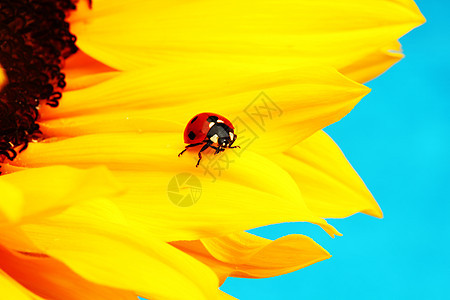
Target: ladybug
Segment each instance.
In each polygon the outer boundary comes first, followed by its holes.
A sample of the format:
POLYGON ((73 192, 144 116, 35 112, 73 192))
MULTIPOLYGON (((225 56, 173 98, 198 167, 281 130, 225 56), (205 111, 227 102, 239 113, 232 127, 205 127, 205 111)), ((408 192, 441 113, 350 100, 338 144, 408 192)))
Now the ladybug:
POLYGON ((205 112, 198 114, 189 121, 184 132, 184 141, 187 145, 183 151, 178 154, 179 158, 188 148, 203 145, 198 154, 199 159, 196 165, 197 168, 202 158, 202 154, 201 153, 210 147, 216 150, 214 154, 215 155, 223 151, 227 148, 241 148, 238 146, 232 146, 237 137, 234 133, 234 127, 230 121, 224 117, 218 114, 205 112))

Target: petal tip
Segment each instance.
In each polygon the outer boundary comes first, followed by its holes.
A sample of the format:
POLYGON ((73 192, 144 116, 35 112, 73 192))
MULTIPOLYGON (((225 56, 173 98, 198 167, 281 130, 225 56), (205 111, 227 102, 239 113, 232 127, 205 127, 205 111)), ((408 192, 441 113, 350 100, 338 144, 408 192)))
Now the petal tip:
POLYGON ((371 216, 381 219, 385 218, 384 217, 383 211, 381 209, 377 204, 376 206, 363 212, 364 213, 371 216))

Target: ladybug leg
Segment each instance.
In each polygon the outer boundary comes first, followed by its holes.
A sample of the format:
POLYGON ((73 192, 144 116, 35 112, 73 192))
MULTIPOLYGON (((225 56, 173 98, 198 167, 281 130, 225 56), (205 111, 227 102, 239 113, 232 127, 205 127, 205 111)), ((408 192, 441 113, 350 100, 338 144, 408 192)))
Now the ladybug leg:
POLYGON ((215 155, 221 152, 225 151, 225 148, 218 148, 215 153, 215 155))
POLYGON ((229 148, 231 149, 236 148, 240 148, 240 146, 232 146, 235 141, 237 137, 236 134, 233 140, 228 147, 229 148))
POLYGON ((214 154, 215 155, 225 150, 224 148, 216 147, 211 145, 210 147, 216 150, 214 154))
POLYGON ((207 148, 211 146, 211 143, 209 142, 207 142, 200 150, 198 153, 198 154, 199 159, 196 165, 197 168, 202 158, 202 156, 201 152, 205 151, 207 148))
POLYGON ((236 140, 237 136, 236 134, 234 137, 234 138, 229 145, 228 149, 229 148, 233 148, 231 147, 236 140))
POLYGON ((185 149, 181 152, 178 154, 178 158, 179 157, 189 148, 201 145, 204 143, 194 143, 196 144, 192 144, 185 146, 185 149))

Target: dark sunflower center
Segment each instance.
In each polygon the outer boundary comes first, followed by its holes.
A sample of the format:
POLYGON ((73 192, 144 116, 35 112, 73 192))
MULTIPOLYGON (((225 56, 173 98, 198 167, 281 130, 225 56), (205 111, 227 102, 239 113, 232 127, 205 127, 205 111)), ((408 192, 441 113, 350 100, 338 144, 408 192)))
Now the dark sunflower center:
POLYGON ((65 75, 61 71, 65 59, 77 51, 75 44, 76 37, 69 32, 69 24, 65 21, 66 13, 76 8, 75 4, 78 0, 0 0, 0 65, 6 72, 8 83, 0 92, 0 162, 6 158, 13 160, 17 154, 14 148, 21 145, 20 152, 26 148, 30 140, 39 136, 40 132, 36 121, 39 115, 38 107, 41 102, 53 107, 57 107, 62 96, 61 91, 66 86, 65 75))

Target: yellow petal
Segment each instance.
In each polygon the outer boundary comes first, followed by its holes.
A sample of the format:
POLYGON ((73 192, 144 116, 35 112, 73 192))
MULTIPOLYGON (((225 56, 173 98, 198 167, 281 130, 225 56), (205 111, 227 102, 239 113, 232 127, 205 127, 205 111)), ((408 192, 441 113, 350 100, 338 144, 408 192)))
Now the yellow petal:
POLYGON ((208 111, 219 113, 230 119, 236 127, 236 134, 241 137, 238 142, 244 141, 241 147, 264 153, 282 152, 318 130, 340 119, 348 113, 370 89, 350 80, 331 68, 305 66, 300 69, 260 73, 255 69, 244 69, 235 66, 225 67, 219 72, 210 66, 194 67, 166 66, 133 72, 125 72, 116 78, 90 88, 65 93, 64 100, 57 110, 42 108, 42 120, 40 124, 47 135, 70 136, 97 132, 126 131, 142 132, 149 131, 177 131, 181 135, 187 122, 197 113, 208 111))
POLYGON ((328 258, 330 257, 329 253, 316 243, 310 238, 302 235, 288 235, 273 241, 256 236, 245 232, 241 232, 222 237, 203 239, 201 241, 203 247, 196 241, 189 242, 185 241, 173 242, 175 246, 190 254, 198 259, 208 265, 220 275, 237 277, 254 278, 264 278, 276 276, 292 272, 328 258))
MULTIPOLYGON (((64 166, 50 166, 45 168, 23 169, 11 174, 1 175, 0 180, 0 186, 6 201, 0 201, 0 226, 4 226, 0 238, 0 243, 13 249, 32 252, 38 250, 35 246, 16 225, 59 213, 77 201, 90 199, 98 197, 119 194, 123 189, 105 168, 95 168, 87 170, 79 170, 64 166)), ((9 165, 4 165, 3 171, 17 171, 9 165)))
POLYGON ((285 171, 269 160, 250 151, 246 151, 240 157, 230 150, 215 156, 210 152, 205 154, 199 168, 195 168, 197 158, 193 151, 188 151, 180 158, 176 155, 184 148, 178 134, 156 133, 148 133, 136 134, 123 134, 98 134, 66 139, 58 142, 30 144, 28 149, 10 164, 33 167, 44 166, 50 164, 61 164, 82 167, 98 164, 107 166, 127 188, 127 193, 115 198, 116 203, 125 214, 126 218, 155 233, 165 240, 197 239, 208 236, 216 236, 274 223, 293 221, 304 221, 318 224, 332 235, 338 232, 323 220, 310 213, 303 202, 296 184, 285 171), (200 198, 196 204, 190 207, 182 207, 174 205, 169 198, 174 192, 168 193, 169 182, 179 173, 188 173, 197 177, 201 185, 200 198))
POLYGON ((373 53, 349 66, 343 68, 339 70, 339 71, 347 76, 352 79, 358 82, 366 82, 376 77, 381 74, 404 57, 404 56, 401 52, 401 44, 398 42, 394 42, 388 46, 378 49, 373 53))
POLYGON ((18 221, 22 217, 22 213, 23 201, 22 194, 19 188, 5 180, 3 180, 3 175, 0 179, 0 190, 2 194, 2 198, 7 200, 0 201, 0 226, 10 222, 13 223, 18 221))
POLYGON ((216 274, 219 280, 221 286, 229 276, 232 271, 232 267, 229 265, 218 260, 212 256, 201 242, 199 239, 194 241, 178 241, 170 242, 170 244, 188 254, 200 261, 212 269, 216 274))
POLYGON ((0 182, 3 187, 8 188, 6 193, 7 201, 1 205, 3 214, 9 215, 16 219, 20 218, 24 220, 44 215, 48 215, 56 213, 66 208, 77 201, 95 197, 113 195, 119 193, 122 189, 118 182, 113 179, 110 173, 104 168, 95 168, 88 170, 79 170, 64 166, 51 166, 55 164, 49 164, 50 166, 43 168, 35 168, 4 175, 0 176, 0 182))
POLYGON ((142 230, 138 227, 134 228, 128 226, 120 211, 110 202, 103 199, 98 199, 94 201, 86 201, 70 208, 60 214, 34 224, 23 225, 22 227, 32 241, 46 253, 66 264, 79 275, 95 283, 121 289, 133 291, 142 296, 152 299, 213 299, 212 295, 217 294, 217 279, 214 273, 205 266, 189 256, 167 244, 152 238, 152 232, 142 230))
POLYGON ((113 78, 119 74, 118 72, 103 72, 105 73, 89 74, 75 78, 68 78, 67 81, 67 87, 65 88, 65 92, 75 90, 83 89, 108 80, 112 78, 113 78))
POLYGON ((381 218, 382 212, 375 200, 361 179, 349 163, 339 148, 329 136, 321 130, 301 143, 290 149, 283 154, 273 156, 272 159, 285 169, 297 183, 308 207, 317 215, 324 218, 343 218, 359 212, 381 218))
POLYGON ((10 226, 2 228, 2 231, 0 235, 0 244, 9 249, 19 251, 36 253, 40 253, 41 251, 26 235, 18 226, 10 226))
MULTIPOLYGON (((52 258, 40 255, 22 254, 12 252, 0 246, 0 269, 6 273, 29 291, 45 299, 60 300, 108 300, 112 299, 123 300, 132 300, 137 298, 134 293, 95 284, 84 279, 72 271, 65 265, 52 258)), ((2 299, 21 299, 13 297, 6 297, 2 299)), ((32 299, 37 297, 33 296, 25 299, 32 299)), ((2 290, 2 297, 4 296, 2 290)))
POLYGON ((220 291, 219 292, 219 297, 216 299, 221 300, 236 300, 238 299, 224 292, 220 291))
POLYGON ((424 19, 412 0, 405 1, 381 0, 356 1, 352 0, 334 1, 326 0, 306 1, 258 1, 257 5, 252 1, 233 0, 229 1, 166 1, 156 3, 142 0, 124 3, 97 0, 92 10, 80 9, 71 16, 71 28, 77 37, 77 45, 91 56, 117 69, 127 70, 171 62, 179 63, 216 62, 238 62, 247 65, 265 65, 269 68, 283 68, 295 66, 306 60, 313 63, 321 63, 341 68, 351 65, 378 49, 396 40, 413 28, 423 23, 424 19))
POLYGON ((90 57, 80 50, 77 53, 69 57, 65 62, 65 66, 63 70, 66 79, 67 85, 64 92, 88 87, 110 79, 119 74, 118 70, 113 69, 90 57))
POLYGON ((182 124, 176 120, 171 120, 171 118, 155 117, 148 117, 153 114, 152 110, 146 110, 142 111, 134 110, 120 112, 105 113, 82 115, 74 117, 62 118, 47 120, 39 122, 40 129, 46 136, 53 137, 70 137, 98 133, 108 133, 131 132, 143 133, 144 132, 174 132, 183 133, 185 124, 182 124))
POLYGON ((4 299, 25 300, 33 300, 33 299, 29 293, 21 286, 16 282, 2 272, 0 270, 0 293, 4 299))

